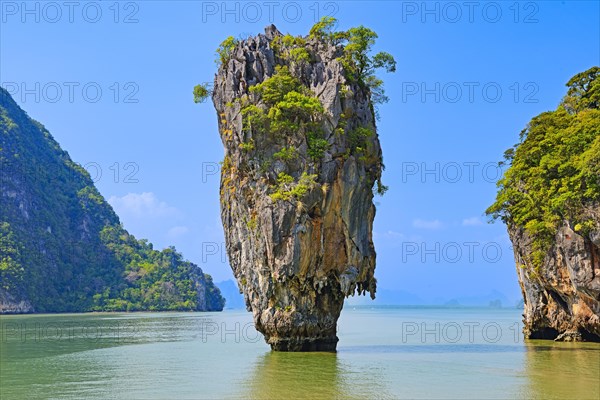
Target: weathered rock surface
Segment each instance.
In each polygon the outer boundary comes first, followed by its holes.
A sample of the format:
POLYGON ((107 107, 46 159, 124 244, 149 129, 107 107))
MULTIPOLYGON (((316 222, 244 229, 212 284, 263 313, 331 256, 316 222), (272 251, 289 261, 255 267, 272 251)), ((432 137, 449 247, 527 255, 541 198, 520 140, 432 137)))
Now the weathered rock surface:
POLYGON ((28 300, 19 300, 17 299, 7 291, 0 288, 0 314, 15 314, 34 313, 34 308, 28 300))
POLYGON ((524 229, 509 226, 508 231, 513 244, 518 276, 524 299, 524 333, 527 338, 536 339, 552 339, 566 341, 600 341, 600 231, 593 231, 587 235, 583 236, 574 231, 566 220, 558 230, 553 244, 547 253, 542 266, 536 270, 527 266, 525 261, 531 252, 531 240, 524 229))
POLYGON ((240 42, 235 49, 230 60, 219 68, 214 85, 213 102, 219 117, 219 129, 226 153, 221 178, 221 213, 230 265, 245 299, 247 309, 253 313, 255 325, 275 351, 334 351, 337 343, 336 324, 346 296, 369 292, 374 299, 376 287, 374 273, 376 256, 372 240, 372 226, 375 213, 373 202, 373 185, 381 174, 381 150, 376 133, 366 139, 369 157, 352 154, 348 133, 359 126, 375 130, 375 120, 368 90, 346 80, 342 64, 337 60, 342 49, 308 38, 305 46, 312 61, 304 63, 294 63, 273 49, 272 40, 282 34, 273 26, 268 26, 264 33, 240 42), (276 65, 286 65, 294 76, 317 97, 326 111, 320 123, 329 147, 317 161, 309 157, 306 133, 301 130, 284 138, 257 134, 244 130, 240 99, 246 95, 249 102, 260 105, 260 100, 248 91, 251 86, 262 82, 274 74, 276 65), (269 197, 281 171, 298 180, 303 172, 317 175, 316 183, 297 201, 275 201, 269 197), (298 157, 287 162, 274 158, 273 154, 286 146, 297 149, 298 157), (245 150, 239 146, 250 141, 255 144, 252 150, 245 150))

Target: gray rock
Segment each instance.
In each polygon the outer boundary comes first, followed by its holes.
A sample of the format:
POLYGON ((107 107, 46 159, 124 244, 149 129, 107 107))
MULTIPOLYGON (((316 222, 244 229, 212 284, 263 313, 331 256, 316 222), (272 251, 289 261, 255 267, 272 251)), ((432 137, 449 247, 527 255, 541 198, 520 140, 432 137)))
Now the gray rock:
POLYGON ((574 332, 564 332, 559 335, 555 340, 555 341, 560 342, 578 342, 583 341, 583 338, 581 333, 577 331, 572 331, 574 332))
POLYGON ((219 128, 226 156, 221 178, 221 213, 230 265, 245 299, 247 309, 253 313, 255 325, 273 349, 287 351, 334 351, 337 343, 336 324, 346 296, 369 293, 374 298, 376 287, 374 273, 376 256, 372 239, 372 229, 375 212, 372 187, 381 174, 381 152, 368 90, 346 79, 343 67, 336 58, 341 54, 338 47, 308 39, 306 47, 313 61, 300 66, 272 50, 272 41, 282 34, 272 24, 262 34, 239 43, 229 61, 220 67, 214 81, 213 102, 219 117, 219 128), (312 160, 307 153, 307 137, 302 130, 283 138, 244 132, 239 99, 246 94, 250 103, 261 105, 258 97, 248 92, 250 87, 272 76, 277 65, 287 65, 292 74, 318 98, 326 111, 320 123, 329 147, 320 160, 312 160), (285 172, 297 179, 305 172, 318 175, 316 184, 301 199, 292 201, 274 201, 269 197, 279 172, 285 172), (357 127, 368 127, 375 133, 366 139, 371 156, 366 158, 352 154, 347 132, 357 127), (284 163, 273 159, 273 154, 284 146, 294 146, 298 152, 298 159, 284 163), (333 133, 345 112, 347 119, 344 133, 333 133), (239 148, 252 137, 255 148, 249 151, 239 148))
POLYGON ((508 230, 513 245, 518 277, 524 299, 524 332, 526 337, 534 339, 555 339, 559 341, 572 341, 579 340, 600 341, 600 248, 597 243, 598 232, 582 235, 574 231, 566 220, 558 230, 553 243, 546 255, 541 267, 536 269, 526 263, 527 255, 532 252, 531 239, 524 229, 509 225, 508 230))
POLYGON ((0 289, 0 314, 15 314, 32 313, 35 311, 29 300, 18 299, 3 289, 0 289))

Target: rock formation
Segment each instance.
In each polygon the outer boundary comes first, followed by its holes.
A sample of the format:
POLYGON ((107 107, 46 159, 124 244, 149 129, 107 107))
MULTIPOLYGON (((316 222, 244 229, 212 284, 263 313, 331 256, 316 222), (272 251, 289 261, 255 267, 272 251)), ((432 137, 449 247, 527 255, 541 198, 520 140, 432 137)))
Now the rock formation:
MULTIPOLYGON (((584 235, 577 233, 572 225, 565 221, 560 227, 541 267, 533 271, 526 267, 528 256, 532 251, 530 238, 525 229, 513 226, 509 227, 509 235, 513 245, 518 277, 524 298, 524 333, 527 338, 536 339, 552 339, 568 341, 600 341, 600 231, 596 230, 584 235)), ((595 208, 599 211, 595 218, 600 217, 600 208, 596 203, 595 208)))
POLYGON ((376 287, 374 273, 376 256, 372 240, 372 226, 374 217, 373 186, 380 183, 382 160, 370 90, 363 84, 349 78, 342 62, 343 47, 317 38, 284 36, 272 24, 261 34, 236 43, 215 77, 212 99, 219 117, 219 129, 225 152, 221 178, 221 214, 230 265, 245 299, 247 309, 253 313, 255 325, 275 351, 334 351, 337 343, 336 324, 346 296, 368 292, 374 298, 376 287))
POLYGON ((496 202, 486 211, 495 218, 501 218, 506 223, 513 246, 518 277, 524 299, 524 333, 527 338, 572 341, 600 341, 600 68, 593 67, 574 76, 567 84, 568 92, 556 110, 545 112, 533 118, 521 134, 521 142, 505 152, 505 158, 511 165, 500 181, 496 202))

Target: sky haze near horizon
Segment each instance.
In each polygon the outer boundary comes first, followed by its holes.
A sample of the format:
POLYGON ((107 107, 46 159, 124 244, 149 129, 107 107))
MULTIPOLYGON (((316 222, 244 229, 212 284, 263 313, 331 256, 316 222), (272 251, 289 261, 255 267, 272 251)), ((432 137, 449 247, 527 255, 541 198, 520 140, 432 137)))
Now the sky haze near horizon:
POLYGON ((0 1, 0 83, 31 117, 41 122, 75 161, 87 167, 102 195, 114 206, 126 229, 139 238, 148 238, 158 249, 172 245, 218 281, 233 278, 226 260, 220 219, 218 166, 224 151, 217 131, 217 117, 211 103, 193 104, 192 86, 212 81, 216 70, 214 51, 226 36, 243 37, 260 33, 272 22, 284 33, 305 34, 322 15, 334 15, 341 30, 363 24, 380 35, 374 50, 390 52, 399 63, 395 74, 380 73, 390 102, 381 106, 378 127, 386 168, 382 181, 391 188, 384 197, 375 197, 377 208, 373 235, 377 256, 376 276, 381 290, 412 293, 424 302, 481 296, 497 290, 514 303, 521 298, 509 239, 502 223, 488 224, 483 211, 495 200, 495 183, 503 171, 496 166, 504 151, 518 141, 519 133, 534 115, 556 108, 566 91, 565 83, 575 74, 600 63, 600 7, 598 2, 514 2, 444 2, 378 1, 268 2, 138 1, 26 2, 0 1))

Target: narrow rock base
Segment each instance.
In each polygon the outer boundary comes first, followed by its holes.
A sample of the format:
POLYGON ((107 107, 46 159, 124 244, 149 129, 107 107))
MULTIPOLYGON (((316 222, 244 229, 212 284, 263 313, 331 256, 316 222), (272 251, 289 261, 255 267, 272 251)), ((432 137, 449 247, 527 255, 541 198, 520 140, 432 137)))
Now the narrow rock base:
POLYGON ((335 352, 338 340, 339 340, 337 336, 322 338, 270 338, 268 341, 273 351, 302 352, 335 352))

